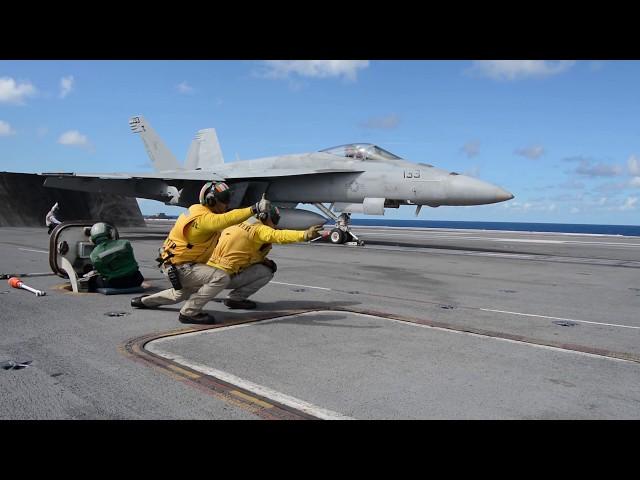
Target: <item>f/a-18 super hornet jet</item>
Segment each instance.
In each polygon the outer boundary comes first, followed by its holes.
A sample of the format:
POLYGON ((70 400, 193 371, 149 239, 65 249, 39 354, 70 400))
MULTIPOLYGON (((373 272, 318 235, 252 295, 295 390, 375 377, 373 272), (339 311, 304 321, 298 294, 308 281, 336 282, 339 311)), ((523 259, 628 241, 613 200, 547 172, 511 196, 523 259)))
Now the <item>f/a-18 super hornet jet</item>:
POLYGON ((152 173, 45 174, 44 186, 63 189, 117 194, 160 201, 168 205, 187 206, 198 202, 198 194, 205 181, 224 181, 232 187, 231 209, 251 205, 260 199, 262 195, 281 208, 281 225, 285 228, 305 228, 318 222, 319 215, 296 207, 300 204, 312 204, 337 223, 329 238, 334 243, 355 242, 362 243, 349 227, 349 214, 383 215, 386 208, 398 208, 402 205, 414 205, 416 217, 424 205, 432 207, 478 205, 495 203, 513 199, 513 194, 499 187, 468 176, 446 171, 429 164, 410 162, 371 143, 354 143, 312 152, 284 155, 225 163, 214 129, 199 130, 189 149, 184 166, 178 162, 143 116, 134 116, 129 121, 132 131, 140 135, 156 170, 152 173))

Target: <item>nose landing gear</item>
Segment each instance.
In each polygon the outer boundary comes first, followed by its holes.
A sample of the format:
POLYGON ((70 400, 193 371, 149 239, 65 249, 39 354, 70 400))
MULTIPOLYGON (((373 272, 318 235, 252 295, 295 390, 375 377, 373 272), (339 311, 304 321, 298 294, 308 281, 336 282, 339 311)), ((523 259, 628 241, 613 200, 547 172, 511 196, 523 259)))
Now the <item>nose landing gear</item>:
POLYGON ((318 238, 328 238, 329 241, 334 244, 343 244, 357 246, 364 246, 364 241, 358 238, 356 234, 351 231, 350 224, 350 214, 345 212, 342 213, 338 216, 333 212, 322 204, 318 203, 313 204, 326 215, 333 219, 336 223, 334 228, 329 233, 318 238))

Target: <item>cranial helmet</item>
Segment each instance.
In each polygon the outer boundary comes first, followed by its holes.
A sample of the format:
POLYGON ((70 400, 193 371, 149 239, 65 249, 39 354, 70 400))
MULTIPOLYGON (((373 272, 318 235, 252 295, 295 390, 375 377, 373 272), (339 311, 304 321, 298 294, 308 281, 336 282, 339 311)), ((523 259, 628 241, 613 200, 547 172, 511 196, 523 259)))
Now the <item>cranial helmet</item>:
POLYGON ((91 227, 90 234, 90 238, 93 243, 97 245, 105 241, 113 239, 113 227, 106 223, 102 222, 98 222, 91 227))
POLYGON ((268 212, 263 213, 259 213, 257 216, 258 219, 262 221, 267 220, 269 217, 275 226, 278 224, 280 219, 280 210, 275 205, 271 205, 268 212))
POLYGON ((218 202, 228 204, 230 200, 231 195, 228 184, 221 182, 207 182, 202 188, 199 195, 199 200, 201 205, 212 207, 218 202))

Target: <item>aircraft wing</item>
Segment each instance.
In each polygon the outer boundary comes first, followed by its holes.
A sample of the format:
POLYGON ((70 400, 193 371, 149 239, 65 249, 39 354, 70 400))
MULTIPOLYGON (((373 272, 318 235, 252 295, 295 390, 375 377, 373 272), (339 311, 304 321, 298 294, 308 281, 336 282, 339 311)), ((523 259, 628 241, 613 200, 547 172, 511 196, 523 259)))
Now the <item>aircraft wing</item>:
MULTIPOLYGON (((134 173, 81 173, 51 172, 41 173, 40 175, 47 177, 47 186, 53 186, 53 181, 49 182, 49 179, 58 178, 64 178, 69 179, 76 178, 80 181, 85 179, 108 180, 186 180, 207 182, 208 181, 227 181, 231 183, 235 180, 246 180, 254 178, 273 178, 332 173, 362 173, 364 170, 344 169, 246 169, 236 172, 215 172, 200 170, 185 170, 154 172, 134 173)), ((74 180, 66 180, 72 182, 74 180)))
POLYGON ((49 172, 39 174, 50 178, 57 177, 87 179, 116 180, 129 180, 133 179, 140 180, 150 179, 159 180, 193 180, 206 182, 209 181, 225 181, 224 177, 213 172, 197 171, 190 171, 180 170, 178 171, 146 172, 142 173, 63 173, 49 172))
POLYGON ((295 177, 332 174, 350 174, 362 172, 349 169, 245 169, 234 173, 235 168, 228 170, 225 174, 207 171, 195 170, 188 170, 134 173, 58 173, 54 172, 39 174, 45 177, 44 186, 52 188, 99 193, 110 193, 139 198, 144 198, 156 200, 172 204, 181 204, 188 201, 180 198, 197 198, 197 193, 205 181, 224 181, 230 184, 244 184, 244 192, 250 183, 267 183, 269 179, 288 178, 295 182, 295 177), (187 197, 182 197, 184 190, 187 197))

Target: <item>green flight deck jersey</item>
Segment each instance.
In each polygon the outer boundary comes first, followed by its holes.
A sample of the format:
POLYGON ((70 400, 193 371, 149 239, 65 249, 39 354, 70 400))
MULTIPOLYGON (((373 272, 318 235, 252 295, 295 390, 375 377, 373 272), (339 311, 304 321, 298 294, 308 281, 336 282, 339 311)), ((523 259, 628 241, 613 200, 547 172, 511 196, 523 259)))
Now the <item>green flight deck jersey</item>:
POLYGON ((134 256, 132 247, 129 241, 125 240, 109 240, 96 245, 90 255, 90 260, 94 267, 103 278, 108 281, 114 279, 124 277, 135 274, 138 269, 138 265, 134 256))

